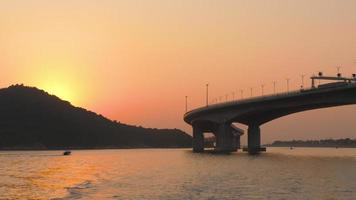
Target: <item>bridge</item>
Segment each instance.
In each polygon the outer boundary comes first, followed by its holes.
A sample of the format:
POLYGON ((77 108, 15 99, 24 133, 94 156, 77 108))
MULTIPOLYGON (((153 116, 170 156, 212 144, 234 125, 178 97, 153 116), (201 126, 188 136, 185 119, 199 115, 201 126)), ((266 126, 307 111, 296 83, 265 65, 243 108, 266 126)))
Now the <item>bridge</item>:
POLYGON ((339 73, 337 77, 327 77, 319 73, 319 76, 312 76, 312 87, 307 89, 300 88, 300 90, 252 98, 209 105, 195 109, 184 114, 184 121, 193 127, 193 152, 204 152, 204 133, 208 132, 213 133, 216 139, 215 151, 220 152, 231 152, 236 151, 239 147, 240 137, 243 133, 242 130, 233 125, 233 123, 240 123, 248 126, 247 134, 248 138, 248 142, 247 151, 251 154, 255 154, 266 149, 261 147, 260 130, 260 126, 275 119, 295 113, 310 110, 345 105, 356 104, 356 76, 354 73, 352 78, 343 78, 339 73), (315 87, 315 79, 338 81, 320 85, 315 87))

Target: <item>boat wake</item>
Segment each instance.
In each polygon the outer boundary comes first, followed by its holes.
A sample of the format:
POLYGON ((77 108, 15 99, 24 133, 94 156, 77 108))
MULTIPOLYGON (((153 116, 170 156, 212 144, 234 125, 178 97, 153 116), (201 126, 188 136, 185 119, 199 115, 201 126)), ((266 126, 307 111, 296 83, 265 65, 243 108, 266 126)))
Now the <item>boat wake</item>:
POLYGON ((88 180, 78 184, 71 187, 66 187, 67 192, 68 190, 68 195, 64 197, 60 198, 54 198, 54 200, 59 200, 76 199, 80 199, 84 197, 85 191, 83 190, 89 189, 93 187, 93 185, 91 181, 88 180))

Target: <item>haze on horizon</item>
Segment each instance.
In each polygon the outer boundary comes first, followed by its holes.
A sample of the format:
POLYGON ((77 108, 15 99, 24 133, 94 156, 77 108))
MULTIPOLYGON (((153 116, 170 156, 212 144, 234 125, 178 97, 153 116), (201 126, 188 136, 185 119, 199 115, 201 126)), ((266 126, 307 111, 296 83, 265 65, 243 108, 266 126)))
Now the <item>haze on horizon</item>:
MULTIPOLYGON (((237 1, 229 0, 210 0, 198 1, 178 0, 166 1, 162 0, 142 1, 87 0, 61 1, 31 0, 1 0, 0 5, 0 66, 1 72, 0 87, 6 87, 12 84, 21 83, 40 88, 71 102, 75 105, 89 109, 115 120, 126 123, 159 128, 179 128, 191 133, 190 127, 181 119, 185 111, 185 96, 188 96, 189 108, 203 106, 205 102, 205 84, 210 83, 210 98, 232 98, 232 92, 239 97, 239 91, 243 88, 245 97, 249 96, 251 86, 255 95, 261 95, 261 84, 264 84, 264 94, 273 93, 273 81, 277 81, 277 91, 281 92, 286 90, 286 78, 290 78, 290 89, 299 89, 301 82, 300 74, 305 74, 305 86, 310 86, 309 76, 320 71, 332 75, 336 74, 335 66, 342 65, 341 72, 349 76, 356 71, 356 2, 351 0, 301 0, 297 1, 275 0, 268 1, 246 0, 237 1)), ((263 126, 262 142, 265 143, 281 139, 309 139, 350 137, 355 138, 356 124, 352 122, 356 115, 356 106, 344 106, 335 108, 304 112, 288 116, 274 121, 263 126)))

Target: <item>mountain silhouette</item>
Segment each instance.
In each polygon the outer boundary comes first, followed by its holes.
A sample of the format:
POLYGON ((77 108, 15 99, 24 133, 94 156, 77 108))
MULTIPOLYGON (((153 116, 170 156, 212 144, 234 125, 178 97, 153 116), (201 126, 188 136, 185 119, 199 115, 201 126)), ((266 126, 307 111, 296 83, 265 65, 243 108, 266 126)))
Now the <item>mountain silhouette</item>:
POLYGON ((13 85, 7 88, 0 89, 0 149, 61 149, 68 148, 75 149, 84 148, 88 149, 95 148, 135 148, 152 147, 157 148, 180 147, 191 147, 191 136, 178 129, 155 129, 133 126, 110 120, 100 115, 82 108, 72 106, 69 102, 64 101, 57 97, 37 88, 20 85, 13 85))

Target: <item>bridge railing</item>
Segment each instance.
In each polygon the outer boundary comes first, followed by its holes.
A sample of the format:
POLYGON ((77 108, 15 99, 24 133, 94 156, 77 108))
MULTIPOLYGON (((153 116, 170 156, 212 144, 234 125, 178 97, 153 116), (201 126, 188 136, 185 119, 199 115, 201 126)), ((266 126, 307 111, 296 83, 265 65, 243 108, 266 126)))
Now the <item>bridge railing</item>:
POLYGON ((263 95, 258 96, 250 97, 240 99, 226 100, 228 101, 213 103, 215 102, 213 102, 208 105, 215 105, 228 103, 235 102, 248 102, 257 100, 262 99, 274 97, 279 96, 285 96, 297 94, 303 92, 311 91, 319 88, 305 88, 303 89, 295 90, 287 92, 282 92, 273 94, 263 95))
MULTIPOLYGON (((273 94, 263 95, 252 97, 234 100, 228 100, 223 102, 211 103, 207 106, 218 106, 233 103, 243 103, 250 102, 263 99, 267 99, 284 96, 286 97, 288 96, 292 96, 297 94, 326 89, 335 88, 345 87, 346 86, 334 86, 336 87, 324 88, 314 87, 302 88, 298 90, 294 90, 290 91, 277 93, 273 94)), ((348 83, 346 87, 350 86, 355 86, 356 84, 356 83, 352 82, 350 83, 348 83)), ((205 107, 200 107, 192 110, 207 108, 206 107, 206 105, 205 107)))

